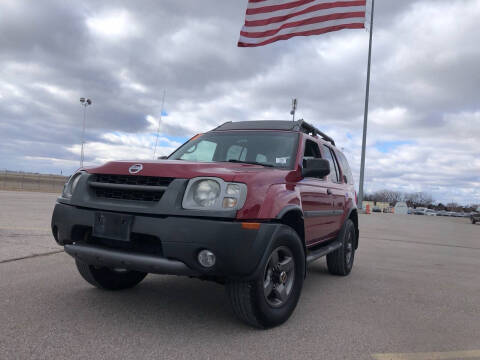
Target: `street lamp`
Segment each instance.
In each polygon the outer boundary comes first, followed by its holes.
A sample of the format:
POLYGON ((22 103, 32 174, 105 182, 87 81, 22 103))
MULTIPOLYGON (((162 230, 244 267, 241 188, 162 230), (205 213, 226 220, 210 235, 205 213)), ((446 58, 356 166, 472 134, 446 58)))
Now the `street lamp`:
POLYGON ((83 121, 82 136, 81 149, 80 168, 82 168, 83 167, 84 155, 85 133, 86 119, 86 110, 87 106, 91 105, 92 103, 91 99, 86 98, 82 97, 81 99, 80 97, 80 102, 84 109, 83 110, 83 121))

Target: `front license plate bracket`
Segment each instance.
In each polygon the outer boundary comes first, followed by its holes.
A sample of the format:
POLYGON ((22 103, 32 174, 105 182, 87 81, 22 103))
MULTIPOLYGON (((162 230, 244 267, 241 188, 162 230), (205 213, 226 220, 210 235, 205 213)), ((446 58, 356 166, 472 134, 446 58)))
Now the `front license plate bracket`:
POLYGON ((95 217, 93 227, 92 235, 95 237, 105 238, 114 240, 125 241, 127 242, 130 241, 130 235, 131 229, 133 222, 133 215, 128 215, 115 213, 101 212, 95 212, 95 217))

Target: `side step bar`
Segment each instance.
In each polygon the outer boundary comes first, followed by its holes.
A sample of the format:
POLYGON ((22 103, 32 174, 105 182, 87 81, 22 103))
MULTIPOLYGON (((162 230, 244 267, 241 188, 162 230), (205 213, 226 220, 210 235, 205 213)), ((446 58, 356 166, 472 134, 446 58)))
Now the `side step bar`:
POLYGON ((199 274, 188 267, 182 262, 175 260, 138 253, 133 253, 87 244, 71 244, 64 246, 66 252, 73 257, 88 264, 98 266, 103 266, 113 268, 121 268, 150 273, 176 275, 183 275, 194 276, 199 274))
POLYGON ((308 263, 312 262, 338 249, 342 246, 342 242, 338 241, 334 241, 334 242, 314 250, 308 251, 306 261, 308 263))

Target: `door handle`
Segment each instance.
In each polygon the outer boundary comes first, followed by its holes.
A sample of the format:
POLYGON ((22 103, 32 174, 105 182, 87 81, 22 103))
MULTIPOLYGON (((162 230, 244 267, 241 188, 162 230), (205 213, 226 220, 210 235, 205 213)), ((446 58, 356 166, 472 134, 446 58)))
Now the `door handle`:
POLYGON ((332 195, 332 191, 329 189, 327 189, 327 193, 328 195, 332 195))

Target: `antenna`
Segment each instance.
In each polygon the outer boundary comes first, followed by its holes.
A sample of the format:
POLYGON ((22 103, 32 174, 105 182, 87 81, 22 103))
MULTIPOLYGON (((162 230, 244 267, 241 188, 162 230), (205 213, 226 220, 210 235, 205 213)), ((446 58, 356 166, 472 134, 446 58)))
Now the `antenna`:
POLYGON ((295 98, 293 99, 292 100, 292 111, 291 109, 290 113, 292 116, 292 121, 295 121, 295 114, 297 107, 297 99, 295 98))
POLYGON ((157 130, 156 139, 154 150, 153 159, 156 160, 156 154, 159 136, 161 120, 162 119, 162 115, 164 111, 164 105, 166 93, 166 90, 164 90, 162 98, 162 102, 160 116, 158 122, 158 126, 157 130))

